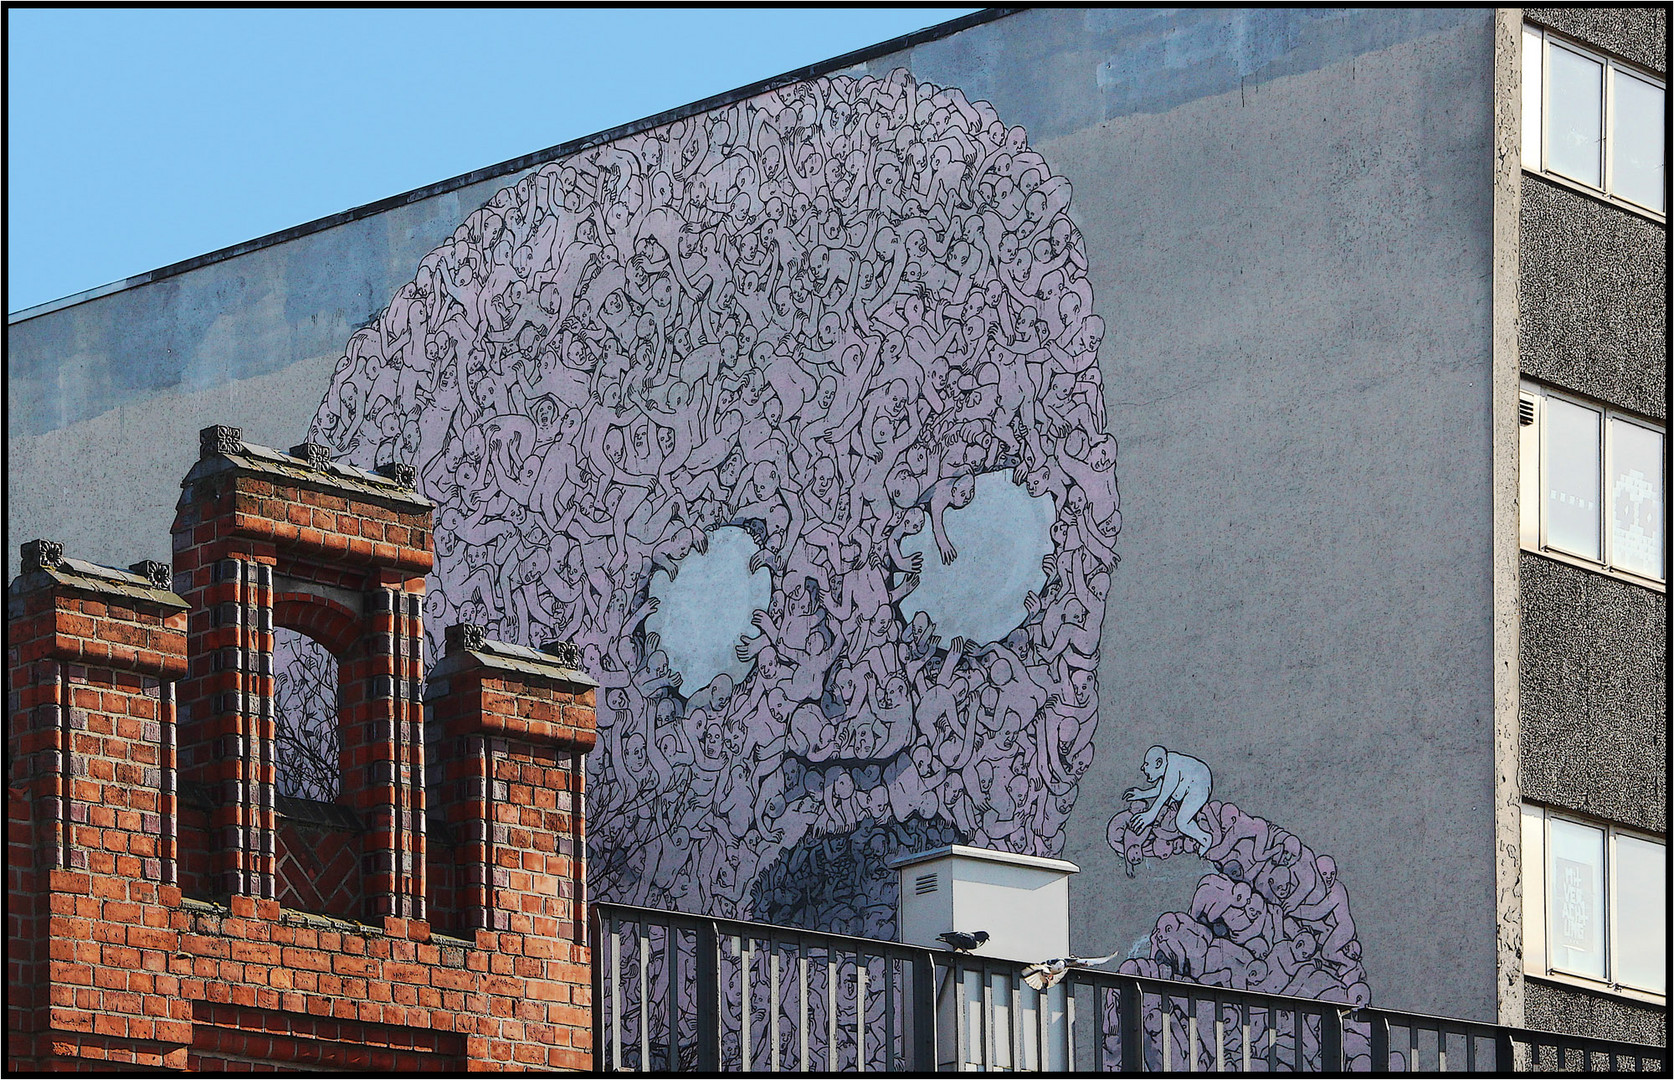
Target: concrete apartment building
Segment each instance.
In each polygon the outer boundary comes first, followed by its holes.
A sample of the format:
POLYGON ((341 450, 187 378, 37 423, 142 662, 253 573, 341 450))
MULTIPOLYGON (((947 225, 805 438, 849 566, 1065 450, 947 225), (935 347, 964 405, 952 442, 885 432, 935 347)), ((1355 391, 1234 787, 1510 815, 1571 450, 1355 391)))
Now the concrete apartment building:
MULTIPOLYGON (((1529 1026, 1557 1029, 1566 1025, 1650 1041, 1666 1040, 1666 980, 1655 973, 1666 961, 1666 906, 1643 913, 1617 909, 1612 932, 1628 936, 1617 955, 1612 992, 1578 978, 1562 940, 1561 883, 1548 877, 1539 893, 1532 887, 1536 862, 1552 876, 1557 846, 1571 836, 1615 844, 1615 871, 1654 881, 1666 874, 1668 636, 1665 540, 1642 565, 1629 553, 1602 572, 1592 551, 1575 560, 1572 545, 1551 533, 1561 484, 1546 401, 1585 407, 1575 417, 1611 416, 1616 436, 1664 456, 1661 476, 1666 477, 1667 328, 1666 219, 1643 212, 1667 204, 1650 183, 1637 201, 1570 178, 1549 122, 1543 148, 1533 135, 1534 65, 1542 64, 1548 109, 1572 64, 1582 73, 1602 56, 1614 80, 1633 72, 1666 76, 1666 11, 1533 9, 1524 10, 1523 157, 1517 244, 1517 354, 1525 419, 1519 449, 1520 504, 1518 705, 1525 875, 1524 1014, 1529 1026), (1645 963, 1649 980, 1626 973, 1634 963, 1645 963)), ((1666 515, 1664 494, 1643 512, 1666 515)), ((1613 498, 1628 498, 1617 469, 1613 498)), ((1652 112, 1645 120, 1651 140, 1660 121, 1652 112)), ((1621 84, 1631 94, 1651 81, 1621 84)))
MULTIPOLYGON (((1134 974, 1640 1043, 1667 1044, 1667 13, 1665 8, 991 11, 637 123, 8 317, 8 550, 50 537, 77 563, 12 562, 14 617, 62 575, 142 592, 160 626, 195 602, 181 479, 225 460, 248 472, 292 455, 308 490, 399 482, 433 512, 423 580, 398 585, 414 658, 458 669, 445 628, 473 625, 520 664, 553 639, 597 687, 597 743, 586 758, 587 899, 895 940, 898 860, 958 844, 1069 864, 1068 947, 1134 974), (173 579, 91 568, 162 559, 174 531, 173 579), (242 429, 210 447, 190 434, 242 429)), ((267 784, 285 828, 371 836, 349 723, 366 661, 316 613, 279 604, 252 660, 276 720, 267 784)), ((259 888, 206 838, 204 873, 164 881, 176 906, 263 904, 256 918, 399 919, 402 940, 478 933, 496 905, 445 874, 330 893, 271 867, 259 888)), ((424 768, 400 787, 435 851, 469 835, 447 776, 459 747, 432 709, 424 768)), ((78 768, 18 752, 35 723, 9 698, 12 804, 36 824, 43 772, 78 768)), ((178 811, 233 827, 246 820, 182 758, 178 811)), ((72 872, 75 843, 30 832, 11 865, 72 872)), ((15 1006, 24 976, 8 969, 8 1032, 57 1030, 15 1006)), ((465 1061, 487 1045, 460 1043, 382 1062, 465 1061)), ((150 1032, 146 1053, 170 1068, 205 1062, 150 1032)), ((47 949, 34 977, 55 988, 67 976, 47 949)), ((282 568, 326 598, 338 579, 282 568)), ((199 1027, 235 1028, 206 996, 199 1027)), ((296 534, 272 558, 323 542, 296 534)), ((176 660, 145 676, 171 686, 176 660)))

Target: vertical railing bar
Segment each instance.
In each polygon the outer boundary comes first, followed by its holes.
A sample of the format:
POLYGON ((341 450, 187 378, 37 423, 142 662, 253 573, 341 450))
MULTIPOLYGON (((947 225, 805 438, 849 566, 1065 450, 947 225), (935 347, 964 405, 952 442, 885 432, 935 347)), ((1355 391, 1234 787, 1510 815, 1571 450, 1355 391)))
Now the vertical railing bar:
POLYGON ((856 1042, 856 1073, 863 1072, 865 1068, 865 1038, 866 1002, 865 998, 868 970, 866 955, 856 952, 856 1018, 855 1022, 856 1042))
POLYGON ((750 1029, 751 1025, 751 1005, 750 968, 751 953, 747 946, 747 939, 743 934, 731 938, 740 966, 739 1038, 740 1052, 740 1069, 744 1072, 750 1071, 751 1053, 750 1029))
POLYGON ((1267 1072, 1276 1071, 1276 1052, 1277 1034, 1280 1011, 1276 1006, 1268 1005, 1266 1012, 1268 1020, 1267 1033, 1267 1072))
POLYGON ((1121 1054, 1118 1066, 1123 1072, 1140 1073, 1146 1069, 1144 1026, 1143 1022, 1144 996, 1143 984, 1133 980, 1129 980, 1120 984, 1118 1004, 1119 1032, 1121 1054))
POLYGON ((1035 1071, 1045 1072, 1047 1068, 1048 1040, 1047 1036, 1050 1005, 1050 998, 1054 993, 1054 988, 1048 987, 1033 994, 1036 1008, 1035 1043, 1035 1071))
POLYGON ((982 991, 983 1008, 981 1013, 982 1027, 982 1061, 983 1071, 990 1071, 994 1069, 994 1061, 997 1055, 995 1026, 993 1022, 994 1014, 992 971, 986 959, 981 965, 982 991))
POLYGON ((1465 1034, 1465 1055, 1466 1059, 1465 1072, 1470 1073, 1475 1072, 1475 1035, 1468 1031, 1465 1034))
POLYGON ((835 1072, 837 1068, 837 1038, 838 1028, 836 988, 837 984, 837 963, 834 945, 828 945, 826 950, 827 964, 826 993, 827 1001, 827 1051, 828 1071, 835 1072))
POLYGON ((639 1013, 639 1040, 640 1068, 647 1070, 651 1069, 649 1030, 650 995, 648 985, 649 936, 647 932, 647 923, 642 917, 636 921, 636 935, 638 947, 638 968, 640 994, 639 1013))
POLYGON ((1007 972, 1006 977, 1010 995, 1010 1014, 1008 1018, 1007 1033, 1010 1068, 1014 1071, 1021 1071, 1023 1067, 1023 1054, 1020 980, 1016 976, 1016 972, 1007 972))
MULTIPOLYGON (((1109 991, 1094 982, 1090 987, 1093 1004, 1091 1025, 1094 1029, 1091 1044, 1091 1059, 1092 1072, 1104 1072, 1104 1055, 1106 1034, 1104 1030, 1105 996, 1109 991)), ((1127 1029, 1128 988, 1124 988, 1118 1000, 1118 1034, 1122 1058, 1118 1067, 1128 1072, 1127 1065, 1128 1042, 1127 1029)))
POLYGON ((1438 1065, 1438 1071, 1447 1072, 1447 1028, 1438 1022, 1435 1026, 1437 1043, 1438 1065))
POLYGON ((1513 1071, 1516 1067, 1516 1052, 1514 1048, 1510 1031, 1504 1027, 1495 1029, 1495 1070, 1504 1074, 1513 1071))
POLYGON ((1240 1003, 1241 1061, 1241 1072, 1248 1074, 1251 1070, 1251 1050, 1252 1026, 1250 1018, 1250 1008, 1247 1000, 1240 1003))
POLYGON ((596 904, 588 906, 587 942, 594 958, 590 991, 593 1004, 592 1027, 592 1044, 593 1070, 599 1072, 609 1071, 606 1055, 605 1026, 606 1017, 604 982, 606 967, 601 961, 604 951, 603 914, 596 904))
POLYGON ((1199 1002, 1194 996, 1188 996, 1187 1000, 1190 1010, 1187 1027, 1188 1043, 1188 1051, 1187 1072, 1197 1072, 1198 1026, 1198 1008, 1199 1002))
POLYGON ((934 956, 926 949, 913 955, 913 996, 911 1009, 913 1040, 912 1060, 909 1067, 915 1071, 934 1071, 939 1067, 937 1039, 938 1031, 938 1005, 936 987, 934 956))
POLYGON ((1064 988, 1065 1018, 1064 1029, 1065 1072, 1072 1072, 1076 1070, 1075 1041, 1075 1000, 1074 987, 1067 981, 1063 984, 1064 988))
POLYGON ((896 1023, 896 997, 895 988, 896 982, 897 958, 892 954, 886 954, 884 958, 885 1038, 885 1072, 896 1072, 896 1040, 897 1036, 896 1023))
POLYGON ((808 978, 808 958, 806 954, 806 945, 805 940, 799 944, 798 967, 799 991, 799 1013, 798 1020, 799 1042, 799 1071, 810 1072, 809 1049, 808 978))
POLYGON ((957 954, 951 954, 949 962, 949 978, 957 981, 955 999, 956 1008, 955 1017, 956 1053, 957 1059, 954 1064, 954 1072, 964 1072, 969 1059, 968 1005, 964 966, 957 954))
POLYGON ((1225 1035, 1225 1023, 1221 1006, 1217 1002, 1214 1026, 1215 1049, 1214 1058, 1214 1072, 1220 1073, 1225 1071, 1224 1041, 1225 1035))
POLYGON ((770 951, 770 1071, 776 1073, 780 1071, 780 977, 781 955, 780 942, 772 939, 769 943, 770 951))
POLYGON ((1173 1072, 1173 1048, 1170 1044, 1173 1040, 1173 1014, 1172 1001, 1168 1000, 1168 990, 1163 990, 1161 995, 1162 1001, 1162 1072, 1173 1072))
POLYGON ((700 1072, 717 1072, 720 1066, 720 1051, 723 1020, 720 996, 720 937, 717 926, 712 920, 701 920, 696 925, 696 948, 694 960, 696 976, 696 1024, 698 1060, 697 1067, 700 1072))
POLYGON ((610 939, 611 1018, 612 1068, 616 1071, 622 1070, 621 1051, 622 1001, 620 964, 621 963, 620 923, 613 919, 611 925, 610 939))
POLYGON ((672 913, 665 922, 665 949, 667 953, 666 976, 668 981, 667 1002, 668 1039, 667 1043, 668 1067, 670 1071, 680 1071, 679 1044, 679 1006, 682 990, 679 971, 679 934, 672 913))

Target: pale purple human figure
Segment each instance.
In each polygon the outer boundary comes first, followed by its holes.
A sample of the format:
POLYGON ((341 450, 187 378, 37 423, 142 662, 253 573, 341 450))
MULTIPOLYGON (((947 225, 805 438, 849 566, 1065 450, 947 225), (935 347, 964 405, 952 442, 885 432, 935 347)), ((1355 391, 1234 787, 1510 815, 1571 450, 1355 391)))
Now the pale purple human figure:
POLYGON ((1181 834, 1197 842, 1199 854, 1208 853, 1212 838, 1193 820, 1209 799, 1211 788, 1211 774, 1208 766, 1199 759, 1154 745, 1146 751, 1141 770, 1151 785, 1145 789, 1131 788, 1123 795, 1127 800, 1152 799, 1151 805, 1135 821, 1135 828, 1141 832, 1155 823, 1165 807, 1171 803, 1179 804, 1173 824, 1181 834))
POLYGON ((1316 861, 1321 881, 1326 891, 1325 896, 1316 902, 1303 904, 1292 912, 1294 917, 1302 921, 1323 923, 1331 927, 1320 947, 1321 957, 1327 962, 1346 967, 1351 959, 1344 950, 1355 937, 1355 926, 1349 912, 1346 892, 1336 878, 1336 864, 1330 856, 1320 855, 1316 861))

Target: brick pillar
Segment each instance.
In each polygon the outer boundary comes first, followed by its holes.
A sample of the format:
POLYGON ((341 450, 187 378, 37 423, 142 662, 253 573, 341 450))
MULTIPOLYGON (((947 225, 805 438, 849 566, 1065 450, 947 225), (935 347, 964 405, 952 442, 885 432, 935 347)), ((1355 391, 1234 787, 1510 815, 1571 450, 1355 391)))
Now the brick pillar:
POLYGON ((586 941, 584 758, 596 741, 594 694, 597 683, 579 670, 579 654, 572 643, 554 643, 541 652, 488 639, 481 626, 454 625, 446 633, 446 654, 430 671, 425 700, 443 771, 442 810, 455 839, 460 926, 477 932, 479 945, 521 934, 517 949, 540 964, 516 969, 524 978, 521 992, 544 1023, 517 1024, 517 1034, 470 1042, 471 1057, 483 1061, 544 1063, 584 1069, 591 1067, 590 951, 586 941))
POLYGON ((354 810, 364 828, 361 856, 362 910, 367 917, 425 918, 424 833, 420 623, 424 576, 431 568, 430 517, 433 505, 412 492, 412 469, 392 464, 372 473, 330 461, 326 447, 305 443, 286 452, 245 443, 238 428, 210 427, 200 432, 200 459, 183 482, 174 528, 176 584, 191 605, 191 669, 182 686, 182 778, 209 786, 218 889, 223 894, 276 898, 275 755, 272 654, 274 625, 286 625, 321 641, 340 659, 342 767, 340 803, 354 810))
POLYGON ((355 652, 343 666, 344 795, 367 826, 362 872, 368 915, 427 919, 425 869, 425 772, 421 691, 423 672, 421 613, 423 578, 385 582, 363 595, 366 621, 355 652))
POLYGON ((179 941, 170 921, 180 896, 175 884, 174 681, 185 674, 187 604, 170 590, 168 567, 147 561, 125 572, 65 558, 60 544, 37 540, 22 547, 22 574, 10 584, 8 599, 8 1063, 22 1069, 87 1064, 185 1067, 191 1014, 167 971, 179 941))

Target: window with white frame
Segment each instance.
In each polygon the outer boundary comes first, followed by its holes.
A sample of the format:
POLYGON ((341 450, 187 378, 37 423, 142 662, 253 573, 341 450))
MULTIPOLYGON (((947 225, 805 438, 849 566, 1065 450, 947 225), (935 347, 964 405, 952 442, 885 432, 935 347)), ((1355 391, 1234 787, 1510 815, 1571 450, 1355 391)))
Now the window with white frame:
POLYGON ((1522 820, 1525 973, 1606 988, 1633 996, 1666 997, 1667 888, 1666 879, 1666 841, 1538 806, 1523 805, 1522 820))
POLYGON ((1664 121, 1666 93, 1665 81, 1554 35, 1538 27, 1525 25, 1523 41, 1523 168, 1558 177, 1656 215, 1665 215, 1666 138, 1664 121))
POLYGON ((1520 531, 1522 547, 1642 582, 1666 583, 1664 428, 1649 421, 1525 380, 1520 391, 1520 531))

